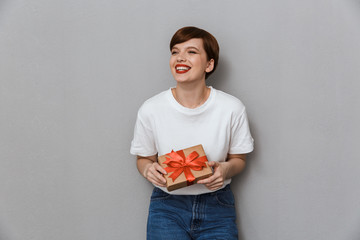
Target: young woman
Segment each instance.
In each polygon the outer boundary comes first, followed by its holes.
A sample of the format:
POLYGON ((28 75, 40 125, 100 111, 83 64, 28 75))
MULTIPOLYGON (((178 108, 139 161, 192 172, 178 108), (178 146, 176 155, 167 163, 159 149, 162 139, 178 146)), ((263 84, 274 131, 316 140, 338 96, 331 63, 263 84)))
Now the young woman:
POLYGON ((215 71, 218 61, 219 47, 215 38, 205 30, 194 27, 185 27, 178 30, 171 39, 170 46, 171 53, 170 62, 170 70, 176 82, 176 87, 167 90, 147 100, 139 110, 135 127, 134 136, 131 146, 131 153, 137 156, 137 167, 140 173, 149 181, 155 185, 150 201, 147 231, 147 238, 152 240, 171 239, 183 240, 190 239, 238 239, 234 198, 229 185, 232 177, 241 172, 245 166, 245 155, 253 150, 253 139, 250 133, 244 105, 237 98, 206 85, 206 79, 215 71), (157 156, 189 147, 202 144, 210 164, 215 171, 211 177, 201 180, 196 184, 170 192, 165 189, 166 180, 162 175, 167 173, 157 162, 157 156))

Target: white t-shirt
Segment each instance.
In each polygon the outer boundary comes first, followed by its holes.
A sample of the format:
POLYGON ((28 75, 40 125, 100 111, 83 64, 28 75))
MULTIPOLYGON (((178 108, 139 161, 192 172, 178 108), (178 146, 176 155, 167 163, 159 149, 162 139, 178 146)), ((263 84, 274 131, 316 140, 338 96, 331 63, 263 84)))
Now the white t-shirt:
MULTIPOLYGON (((208 100, 202 105, 194 109, 186 108, 177 102, 172 93, 171 89, 165 91, 145 101, 139 110, 135 126, 134 135, 131 145, 131 154, 142 156, 162 155, 179 150, 200 144, 202 144, 209 161, 217 161, 222 162, 226 160, 227 154, 244 154, 253 151, 253 139, 250 132, 245 107, 240 100, 228 94, 210 87, 211 91, 208 100)), ((211 192, 202 184, 195 184, 193 185, 170 192, 170 194, 184 194, 193 195, 211 192)), ((224 182, 224 187, 232 181, 229 179, 224 182)), ((164 191, 169 192, 164 188, 160 188, 164 191)))

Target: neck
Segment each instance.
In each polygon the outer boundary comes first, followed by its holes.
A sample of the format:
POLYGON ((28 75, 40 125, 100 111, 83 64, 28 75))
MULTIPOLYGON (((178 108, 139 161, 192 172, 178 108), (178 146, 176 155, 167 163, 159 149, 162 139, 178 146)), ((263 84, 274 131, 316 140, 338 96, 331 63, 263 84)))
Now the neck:
POLYGON ((196 108, 200 106, 205 103, 208 98, 210 94, 210 90, 206 85, 205 80, 199 83, 178 83, 176 87, 177 88, 172 89, 172 91, 173 95, 178 102, 185 107, 190 108, 196 108))

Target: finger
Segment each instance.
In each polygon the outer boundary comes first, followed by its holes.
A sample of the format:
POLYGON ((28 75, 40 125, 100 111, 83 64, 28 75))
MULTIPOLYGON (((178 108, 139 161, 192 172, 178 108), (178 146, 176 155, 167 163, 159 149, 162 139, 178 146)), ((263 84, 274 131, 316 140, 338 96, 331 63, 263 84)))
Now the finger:
POLYGON ((157 171, 154 166, 153 166, 149 168, 148 173, 149 174, 147 174, 149 178, 153 178, 152 179, 157 181, 158 182, 162 182, 160 183, 164 184, 166 183, 166 179, 164 178, 162 174, 157 171))
POLYGON ((209 183, 209 179, 208 178, 206 179, 200 180, 196 183, 201 184, 208 184, 209 183))
POLYGON ((218 188, 222 186, 223 184, 223 182, 216 182, 218 183, 208 184, 207 183, 206 187, 211 188, 218 188))
POLYGON ((205 179, 199 181, 198 183, 207 184, 213 182, 217 179, 222 177, 222 175, 219 171, 215 171, 213 175, 205 179))
POLYGON ((221 187, 221 185, 217 186, 216 186, 209 188, 211 191, 215 191, 220 189, 221 187))
POLYGON ((159 179, 154 176, 155 175, 149 174, 149 176, 148 180, 152 183, 159 186, 164 187, 166 186, 166 179, 165 182, 163 182, 159 179))
POLYGON ((215 186, 210 186, 212 187, 208 186, 205 185, 207 189, 211 190, 212 191, 219 189, 215 186))
POLYGON ((207 187, 222 186, 224 182, 222 178, 217 178, 213 181, 205 184, 207 187))
POLYGON ((167 174, 166 170, 157 163, 154 163, 154 166, 156 170, 163 174, 167 174))
POLYGON ((164 184, 160 182, 155 182, 155 185, 162 187, 166 187, 166 184, 164 184))
POLYGON ((155 169, 153 173, 152 171, 152 173, 156 180, 162 183, 163 184, 167 183, 166 182, 166 180, 161 173, 160 173, 156 170, 155 169))
POLYGON ((151 171, 151 174, 155 176, 163 181, 165 181, 164 177, 163 179, 163 174, 167 174, 165 170, 157 163, 153 163, 149 169, 148 170, 147 174, 149 174, 151 171))
POLYGON ((199 180, 198 183, 203 184, 208 184, 213 182, 217 177, 214 175, 211 176, 205 179, 199 180))
POLYGON ((220 189, 223 185, 223 183, 217 183, 219 184, 209 185, 205 185, 208 189, 213 191, 214 190, 220 189))
POLYGON ((155 185, 161 187, 166 187, 166 184, 162 184, 164 183, 153 181, 155 182, 151 182, 155 185))
POLYGON ((214 161, 210 161, 209 163, 208 161, 208 165, 212 167, 216 167, 220 164, 219 163, 214 161))

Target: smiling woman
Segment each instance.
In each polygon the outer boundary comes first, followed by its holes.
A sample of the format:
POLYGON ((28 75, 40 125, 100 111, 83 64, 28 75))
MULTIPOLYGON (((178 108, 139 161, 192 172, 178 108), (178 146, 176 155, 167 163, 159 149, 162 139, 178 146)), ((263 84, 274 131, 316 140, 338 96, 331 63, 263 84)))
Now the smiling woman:
MULTIPOLYGON (((180 43, 183 43, 189 41, 187 40, 196 39, 202 40, 201 46, 198 47, 203 48, 206 53, 206 57, 209 62, 212 58, 214 62, 213 65, 213 69, 205 74, 205 78, 207 79, 211 74, 211 73, 215 71, 218 63, 219 55, 219 46, 217 41, 215 37, 206 31, 202 29, 197 28, 193 27, 185 27, 180 29, 175 33, 170 42, 170 50, 173 51, 174 46, 180 43)), ((200 50, 198 49, 194 49, 198 51, 200 50)))
POLYGON ((204 49, 203 44, 203 40, 199 38, 194 38, 182 43, 179 43, 172 47, 171 52, 170 64, 170 68, 174 77, 177 82, 192 81, 203 81, 206 77, 206 73, 212 72, 214 68, 214 59, 208 59, 207 54, 204 49))
POLYGON ((207 31, 194 27, 184 27, 175 33, 170 43, 171 56, 169 63, 171 72, 176 82, 176 87, 167 90, 151 98, 144 103, 139 110, 130 152, 137 157, 137 166, 140 173, 155 186, 150 202, 147 232, 147 239, 224 239, 233 240, 238 239, 234 201, 232 192, 230 188, 231 177, 241 172, 245 166, 245 155, 253 150, 253 139, 250 133, 245 107, 240 100, 230 95, 206 85, 206 80, 216 68, 219 55, 219 46, 216 39, 207 31), (209 161, 208 165, 213 168, 213 175, 204 179, 200 180, 196 184, 169 192, 166 188, 165 169, 158 164, 157 157, 169 153, 174 149, 179 150, 200 144, 204 147, 206 156, 209 161))

